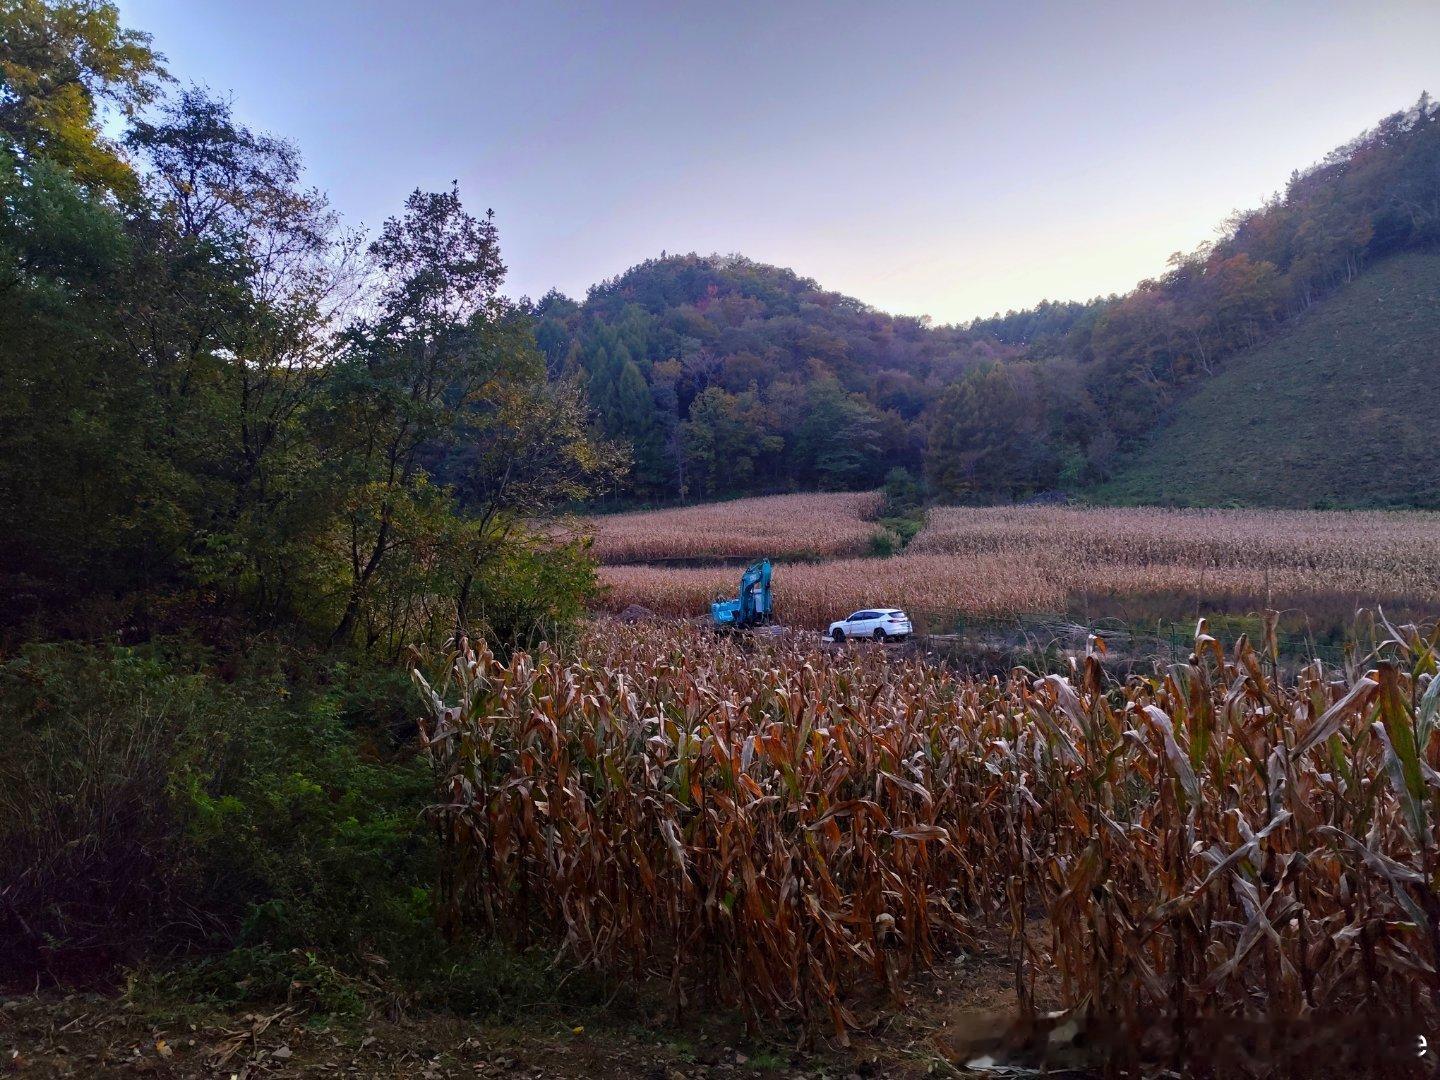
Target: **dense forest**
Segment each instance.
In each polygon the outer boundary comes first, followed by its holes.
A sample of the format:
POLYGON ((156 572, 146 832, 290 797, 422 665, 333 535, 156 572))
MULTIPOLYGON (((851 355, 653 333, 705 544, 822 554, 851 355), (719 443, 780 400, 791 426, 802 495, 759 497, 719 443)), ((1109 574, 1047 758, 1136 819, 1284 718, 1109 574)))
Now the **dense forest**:
MULTIPOLYGON (((115 967, 200 950, 231 995, 364 968, 363 951, 403 978, 438 955, 427 904, 431 839, 418 817, 429 774, 414 758, 412 691, 401 656, 464 630, 502 654, 516 642, 565 636, 596 589, 586 549, 547 527, 547 511, 593 497, 626 471, 627 451, 592 434, 582 388, 549 379, 526 312, 505 298, 497 224, 464 208, 458 190, 415 191, 373 237, 347 230, 321 193, 304 186, 297 148, 238 123, 225 99, 170 80, 147 35, 122 26, 115 5, 91 0, 20 0, 0 6, 0 745, 0 985, 105 979, 115 967)), ((463 970, 463 956, 449 953, 443 971, 463 970)))
POLYGON ((500 294, 504 272, 495 222, 468 213, 457 191, 416 192, 369 243, 345 229, 320 193, 302 187, 296 148, 236 124, 225 102, 195 88, 167 94, 158 64, 139 35, 118 32, 104 7, 24 5, 7 26, 7 95, 0 105, 0 281, 0 510, 9 607, 55 609, 80 596, 169 593, 305 624, 330 641, 394 648, 476 608, 504 610, 504 573, 537 544, 528 524, 549 506, 587 497, 616 472, 624 452, 592 437, 580 388, 549 380, 526 314, 500 294), (131 118, 118 144, 102 137, 96 110, 102 101, 131 118), (444 597, 444 615, 424 605, 444 597))
POLYGON ((792 489, 872 486, 894 467, 924 474, 934 494, 947 499, 1006 499, 1048 489, 1078 490, 1107 479, 1126 456, 1136 454, 1169 410, 1238 351, 1266 339, 1283 323, 1387 255, 1440 243, 1440 106, 1424 94, 1413 108, 1395 114, 1301 173, 1261 208, 1233 216, 1217 241, 1172 258, 1167 272, 1124 295, 1083 302, 1050 302, 958 326, 931 326, 923 319, 885 315, 795 274, 736 256, 661 256, 592 288, 582 304, 553 292, 534 305, 537 338, 553 377, 584 381, 602 432, 635 448, 630 493, 643 499, 697 498, 792 489))

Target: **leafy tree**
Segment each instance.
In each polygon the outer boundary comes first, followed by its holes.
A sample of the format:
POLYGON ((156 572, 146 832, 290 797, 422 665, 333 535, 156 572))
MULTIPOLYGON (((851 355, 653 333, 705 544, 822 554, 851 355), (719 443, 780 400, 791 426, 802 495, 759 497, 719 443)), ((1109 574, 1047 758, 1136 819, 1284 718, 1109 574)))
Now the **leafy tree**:
POLYGON ((822 291, 813 281, 739 257, 684 255, 651 260, 591 290, 584 303, 573 309, 552 300, 543 304, 544 347, 554 370, 560 356, 581 356, 600 431, 632 444, 636 461, 630 489, 645 496, 692 495, 713 489, 715 477, 690 475, 689 465, 711 460, 705 447, 715 429, 717 397, 701 398, 715 387, 737 399, 754 391, 755 431, 765 436, 783 435, 782 448, 765 443, 743 457, 737 470, 750 478, 737 491, 820 485, 845 487, 878 482, 885 465, 901 462, 919 468, 923 428, 916 421, 952 372, 1015 351, 963 328, 931 327, 922 320, 889 317, 850 299, 822 291), (651 401, 647 420, 637 382, 625 366, 632 362, 647 382, 651 401), (841 446, 833 425, 852 422, 861 438, 841 446), (808 387, 828 379, 812 400, 808 387), (620 403, 621 383, 628 384, 625 407, 620 403))
POLYGON ((794 451, 812 478, 822 487, 843 489, 855 487, 875 480, 881 447, 879 421, 872 407, 859 395, 847 393, 833 377, 821 377, 807 387, 805 417, 794 437, 794 451))
POLYGON ((0 5, 0 128, 18 155, 26 160, 42 157, 70 173, 78 183, 111 190, 128 190, 134 178, 128 163, 102 132, 103 110, 111 107, 127 118, 155 99, 166 76, 159 56, 152 51, 150 35, 121 27, 116 5, 98 0, 4 0, 0 5))
POLYGON ((758 465, 767 454, 773 454, 783 446, 783 439, 766 431, 766 415, 755 391, 733 396, 719 387, 711 387, 697 397, 691 408, 690 417, 681 426, 681 439, 687 476, 692 494, 704 497, 742 492, 755 478, 758 465))
MULTIPOLYGON (((357 951, 381 951, 393 976, 440 961, 422 892, 431 864, 416 812, 428 780, 410 762, 389 760, 409 722, 408 683, 392 663, 406 646, 434 644, 460 626, 500 650, 569 632, 597 587, 588 545, 555 527, 554 509, 604 491, 629 465, 626 449, 596 437, 579 379, 550 380, 536 337, 537 310, 499 295, 503 272, 494 220, 467 214, 456 191, 415 194, 366 249, 341 227, 321 194, 303 186, 295 147, 237 124, 226 102, 194 89, 151 102, 162 75, 145 37, 121 29, 110 4, 0 0, 0 515, 1 726, 7 748, 0 805, 0 959, 30 975, 105 974, 92 968, 204 948, 226 994, 279 993, 328 981, 321 1009, 360 1007, 335 965, 357 972, 357 951), (126 127, 113 143, 100 134, 111 121, 126 127)), ((654 420, 643 355, 621 368, 617 400, 630 427, 654 420)), ((644 312, 616 332, 629 349, 644 338, 644 312)))
POLYGON ((341 613, 330 638, 346 641, 356 628, 375 581, 393 550, 422 543, 446 499, 423 468, 422 450, 453 438, 458 410, 474 406, 507 380, 537 378, 540 360, 533 351, 516 349, 507 328, 506 305, 497 292, 504 273, 493 217, 477 218, 465 212, 456 187, 447 192, 411 194, 402 216, 388 220, 369 250, 380 279, 375 315, 358 321, 346 333, 346 352, 329 380, 328 421, 334 489, 344 495, 338 509, 343 540, 341 613))
POLYGON ((944 392, 931 418, 927 474, 940 494, 954 498, 994 497, 1011 498, 1049 483, 1055 468, 1043 439, 1037 394, 1009 367, 991 366, 977 369, 944 392))
MULTIPOLYGON (((539 379, 507 385, 481 407, 462 410, 455 438, 448 444, 446 457, 433 469, 437 479, 452 486, 461 517, 452 533, 451 550, 456 555, 455 616, 459 625, 469 626, 477 586, 493 591, 501 586, 490 564, 498 560, 515 566, 528 565, 526 551, 548 549, 533 533, 534 523, 557 505, 579 502, 605 493, 627 473, 630 459, 623 445, 595 439, 589 431, 589 406, 576 382, 548 383, 539 379)), ((493 614, 485 616, 499 646, 506 632, 494 630, 493 614)))
POLYGON ((640 368, 632 359, 623 365, 616 384, 614 398, 619 436, 633 447, 634 468, 633 475, 635 487, 645 493, 663 492, 668 486, 670 470, 666 452, 664 421, 640 368))
POLYGON ((145 456, 144 435, 133 422, 137 410, 128 373, 110 365, 115 324, 106 295, 122 275, 130 250, 122 219, 108 207, 92 200, 66 172, 42 159, 25 160, 0 149, 0 410, 0 511, 7 525, 0 533, 0 564, 38 579, 83 590, 126 543, 126 525, 154 473, 145 456))
POLYGON ((125 336, 151 383, 152 397, 168 403, 164 427, 175 454, 185 457, 208 489, 191 514, 197 546, 192 565, 203 581, 272 612, 293 603, 297 542, 306 542, 316 528, 313 459, 303 421, 333 350, 333 325, 355 289, 355 240, 343 233, 321 194, 301 187, 299 153, 289 144, 251 131, 233 120, 229 105, 197 90, 187 90, 152 120, 137 121, 125 141, 144 169, 143 203, 133 219, 145 256, 132 276, 137 303, 127 305, 125 336))

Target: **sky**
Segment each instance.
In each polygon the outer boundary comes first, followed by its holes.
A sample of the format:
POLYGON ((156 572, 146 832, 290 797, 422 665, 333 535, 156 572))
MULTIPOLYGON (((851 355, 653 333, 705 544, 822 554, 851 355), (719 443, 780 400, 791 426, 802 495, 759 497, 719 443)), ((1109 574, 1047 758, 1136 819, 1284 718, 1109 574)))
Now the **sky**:
POLYGON ((1122 292, 1163 271, 1168 255, 1212 239, 1225 217, 1280 190, 1289 175, 1440 84, 1440 0, 1264 2, 936 3, 462 2, 458 0, 118 0, 127 25, 150 32, 176 78, 228 94, 241 121, 299 144, 311 183, 325 190, 348 222, 376 230, 414 188, 440 189, 457 180, 468 207, 495 210, 511 295, 538 297, 554 285, 572 296, 660 252, 734 253, 785 266, 883 310, 954 322, 1039 302, 1122 292))

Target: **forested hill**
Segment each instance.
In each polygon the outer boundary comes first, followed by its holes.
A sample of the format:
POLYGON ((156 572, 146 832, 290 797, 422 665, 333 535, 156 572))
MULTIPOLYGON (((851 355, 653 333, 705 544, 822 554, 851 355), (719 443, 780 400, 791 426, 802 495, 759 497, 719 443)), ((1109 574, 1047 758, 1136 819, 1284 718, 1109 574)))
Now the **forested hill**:
POLYGON ((1440 245, 1440 108, 1424 94, 1414 107, 1394 114, 1289 180, 1284 190, 1255 210, 1233 214, 1216 241, 1171 258, 1167 271, 1123 296, 1080 302, 1052 302, 955 327, 884 314, 795 274, 736 256, 661 256, 593 288, 581 303, 552 292, 534 306, 537 338, 553 374, 584 381, 601 429, 635 448, 631 493, 644 499, 699 498, 793 488, 870 486, 896 465, 923 472, 933 491, 945 499, 1009 499, 1056 488, 1085 494, 1137 466, 1176 411, 1239 355, 1285 332, 1289 323, 1393 254, 1440 245))
POLYGON ((1382 261, 1260 345, 1239 354, 1179 406, 1153 440, 1095 494, 1109 501, 1150 504, 1213 505, 1229 503, 1285 507, 1406 506, 1440 507, 1440 478, 1434 466, 1440 419, 1431 403, 1440 369, 1440 251, 1406 252, 1382 261))
POLYGON ((688 254, 651 259, 592 289, 583 305, 552 292, 537 305, 536 335, 553 375, 577 374, 587 385, 590 401, 605 432, 634 444, 634 492, 647 498, 702 497, 790 487, 849 487, 875 484, 889 467, 922 468, 925 416, 941 389, 980 364, 1013 359, 1022 351, 985 333, 952 327, 933 328, 923 319, 885 314, 789 271, 737 256, 688 254))

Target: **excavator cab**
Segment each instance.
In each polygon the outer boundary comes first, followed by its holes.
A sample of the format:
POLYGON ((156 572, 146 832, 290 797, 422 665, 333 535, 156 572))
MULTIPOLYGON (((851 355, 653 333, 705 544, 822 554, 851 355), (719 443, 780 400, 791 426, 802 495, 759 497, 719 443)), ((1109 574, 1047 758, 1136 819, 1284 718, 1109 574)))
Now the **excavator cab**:
POLYGON ((744 629, 769 623, 772 616, 771 576, 773 567, 767 558, 750 565, 745 571, 741 579, 738 597, 733 600, 728 599, 711 603, 712 622, 715 628, 727 630, 744 629))

